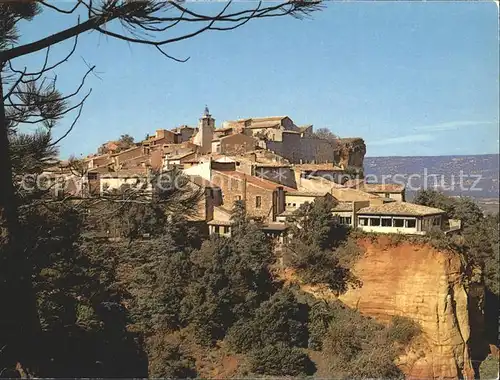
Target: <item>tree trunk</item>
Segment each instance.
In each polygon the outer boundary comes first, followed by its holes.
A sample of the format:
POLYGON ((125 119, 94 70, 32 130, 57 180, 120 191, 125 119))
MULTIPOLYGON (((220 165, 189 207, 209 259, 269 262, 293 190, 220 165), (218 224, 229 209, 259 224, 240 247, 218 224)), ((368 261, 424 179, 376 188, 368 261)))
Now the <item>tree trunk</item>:
POLYGON ((2 377, 13 373, 8 370, 20 367, 31 368, 33 348, 37 342, 37 336, 40 330, 36 305, 36 300, 32 284, 32 265, 29 259, 29 253, 22 246, 22 239, 18 214, 18 202, 14 185, 4 101, 1 74, 0 70, 0 209, 0 222, 2 233, 0 245, 0 372, 2 377))
MULTIPOLYGON (((0 220, 2 223, 2 235, 6 237, 9 242, 15 239, 18 226, 17 204, 12 176, 12 165, 10 155, 9 143, 7 125, 3 95, 3 86, 0 72, 0 159, 0 220)), ((0 68, 3 68, 4 64, 0 64, 0 68)))

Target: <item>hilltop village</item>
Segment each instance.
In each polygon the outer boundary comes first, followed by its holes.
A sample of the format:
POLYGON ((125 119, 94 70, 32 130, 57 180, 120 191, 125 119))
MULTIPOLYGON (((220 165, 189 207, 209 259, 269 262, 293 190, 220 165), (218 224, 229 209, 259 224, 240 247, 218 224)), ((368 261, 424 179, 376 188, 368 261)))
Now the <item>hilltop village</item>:
POLYGON ((147 190, 151 173, 167 173, 174 170, 181 171, 195 188, 203 193, 196 216, 189 218, 194 223, 198 223, 210 234, 231 235, 231 211, 236 200, 245 201, 247 216, 260 224, 265 232, 274 236, 282 236, 287 227, 287 219, 303 204, 319 198, 330 198, 335 204, 333 211, 341 224, 368 232, 424 235, 433 228, 445 230, 456 229, 456 221, 444 220, 444 210, 409 203, 405 201, 405 189, 403 185, 386 183, 368 183, 361 177, 366 146, 361 138, 320 137, 315 133, 312 125, 297 126, 289 116, 251 118, 225 122, 218 128, 207 107, 196 127, 183 125, 171 130, 160 129, 139 143, 124 144, 116 141, 106 143, 98 149, 100 153, 88 156, 83 160, 85 171, 75 186, 75 173, 70 170, 68 161, 61 163, 49 171, 51 175, 73 179, 69 190, 74 196, 87 197, 98 196, 142 183, 147 190))

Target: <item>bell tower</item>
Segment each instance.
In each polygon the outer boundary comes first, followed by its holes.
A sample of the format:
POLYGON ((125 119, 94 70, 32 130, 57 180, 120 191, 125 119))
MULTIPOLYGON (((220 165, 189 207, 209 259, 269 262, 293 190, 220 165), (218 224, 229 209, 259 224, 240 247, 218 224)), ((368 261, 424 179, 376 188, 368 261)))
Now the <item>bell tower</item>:
POLYGON ((205 108, 203 115, 199 120, 198 129, 198 144, 200 147, 199 152, 203 154, 210 153, 212 149, 211 145, 212 143, 215 126, 215 121, 212 117, 207 106, 205 108))

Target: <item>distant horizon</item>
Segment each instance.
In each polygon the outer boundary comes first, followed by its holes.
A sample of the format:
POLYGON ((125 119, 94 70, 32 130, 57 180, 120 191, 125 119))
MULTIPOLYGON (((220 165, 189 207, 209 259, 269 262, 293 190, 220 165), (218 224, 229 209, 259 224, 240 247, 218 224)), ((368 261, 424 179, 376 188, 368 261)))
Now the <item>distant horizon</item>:
POLYGON ((377 156, 373 156, 365 155, 364 158, 395 158, 397 157, 402 158, 423 157, 461 157, 476 156, 474 157, 483 156, 500 156, 500 153, 496 152, 498 153, 490 153, 468 154, 455 154, 451 155, 449 154, 439 155, 441 154, 433 155, 391 155, 377 156))

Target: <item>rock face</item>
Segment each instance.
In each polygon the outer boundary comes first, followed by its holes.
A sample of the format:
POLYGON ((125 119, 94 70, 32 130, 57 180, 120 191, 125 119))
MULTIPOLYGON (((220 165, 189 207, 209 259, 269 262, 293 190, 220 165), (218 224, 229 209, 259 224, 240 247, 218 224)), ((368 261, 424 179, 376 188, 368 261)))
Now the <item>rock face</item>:
POLYGON ((364 157, 366 153, 366 146, 362 138, 343 138, 339 139, 334 153, 335 157, 335 162, 342 166, 346 168, 350 167, 358 169, 362 169, 363 165, 364 157))
MULTIPOLYGON (((405 242, 393 246, 388 238, 381 237, 373 242, 365 238, 358 243, 366 250, 363 256, 355 265, 353 271, 364 284, 361 288, 350 290, 340 298, 343 302, 365 314, 386 322, 395 314, 413 319, 421 325, 423 333, 409 348, 406 355, 400 358, 399 364, 409 378, 453 378, 462 377, 473 378, 470 341, 471 335, 469 307, 478 308, 480 293, 478 286, 469 294, 470 286, 466 286, 465 276, 459 255, 447 252, 441 252, 427 245, 420 246, 405 242)), ((474 320, 481 314, 481 310, 474 310, 474 320)))

